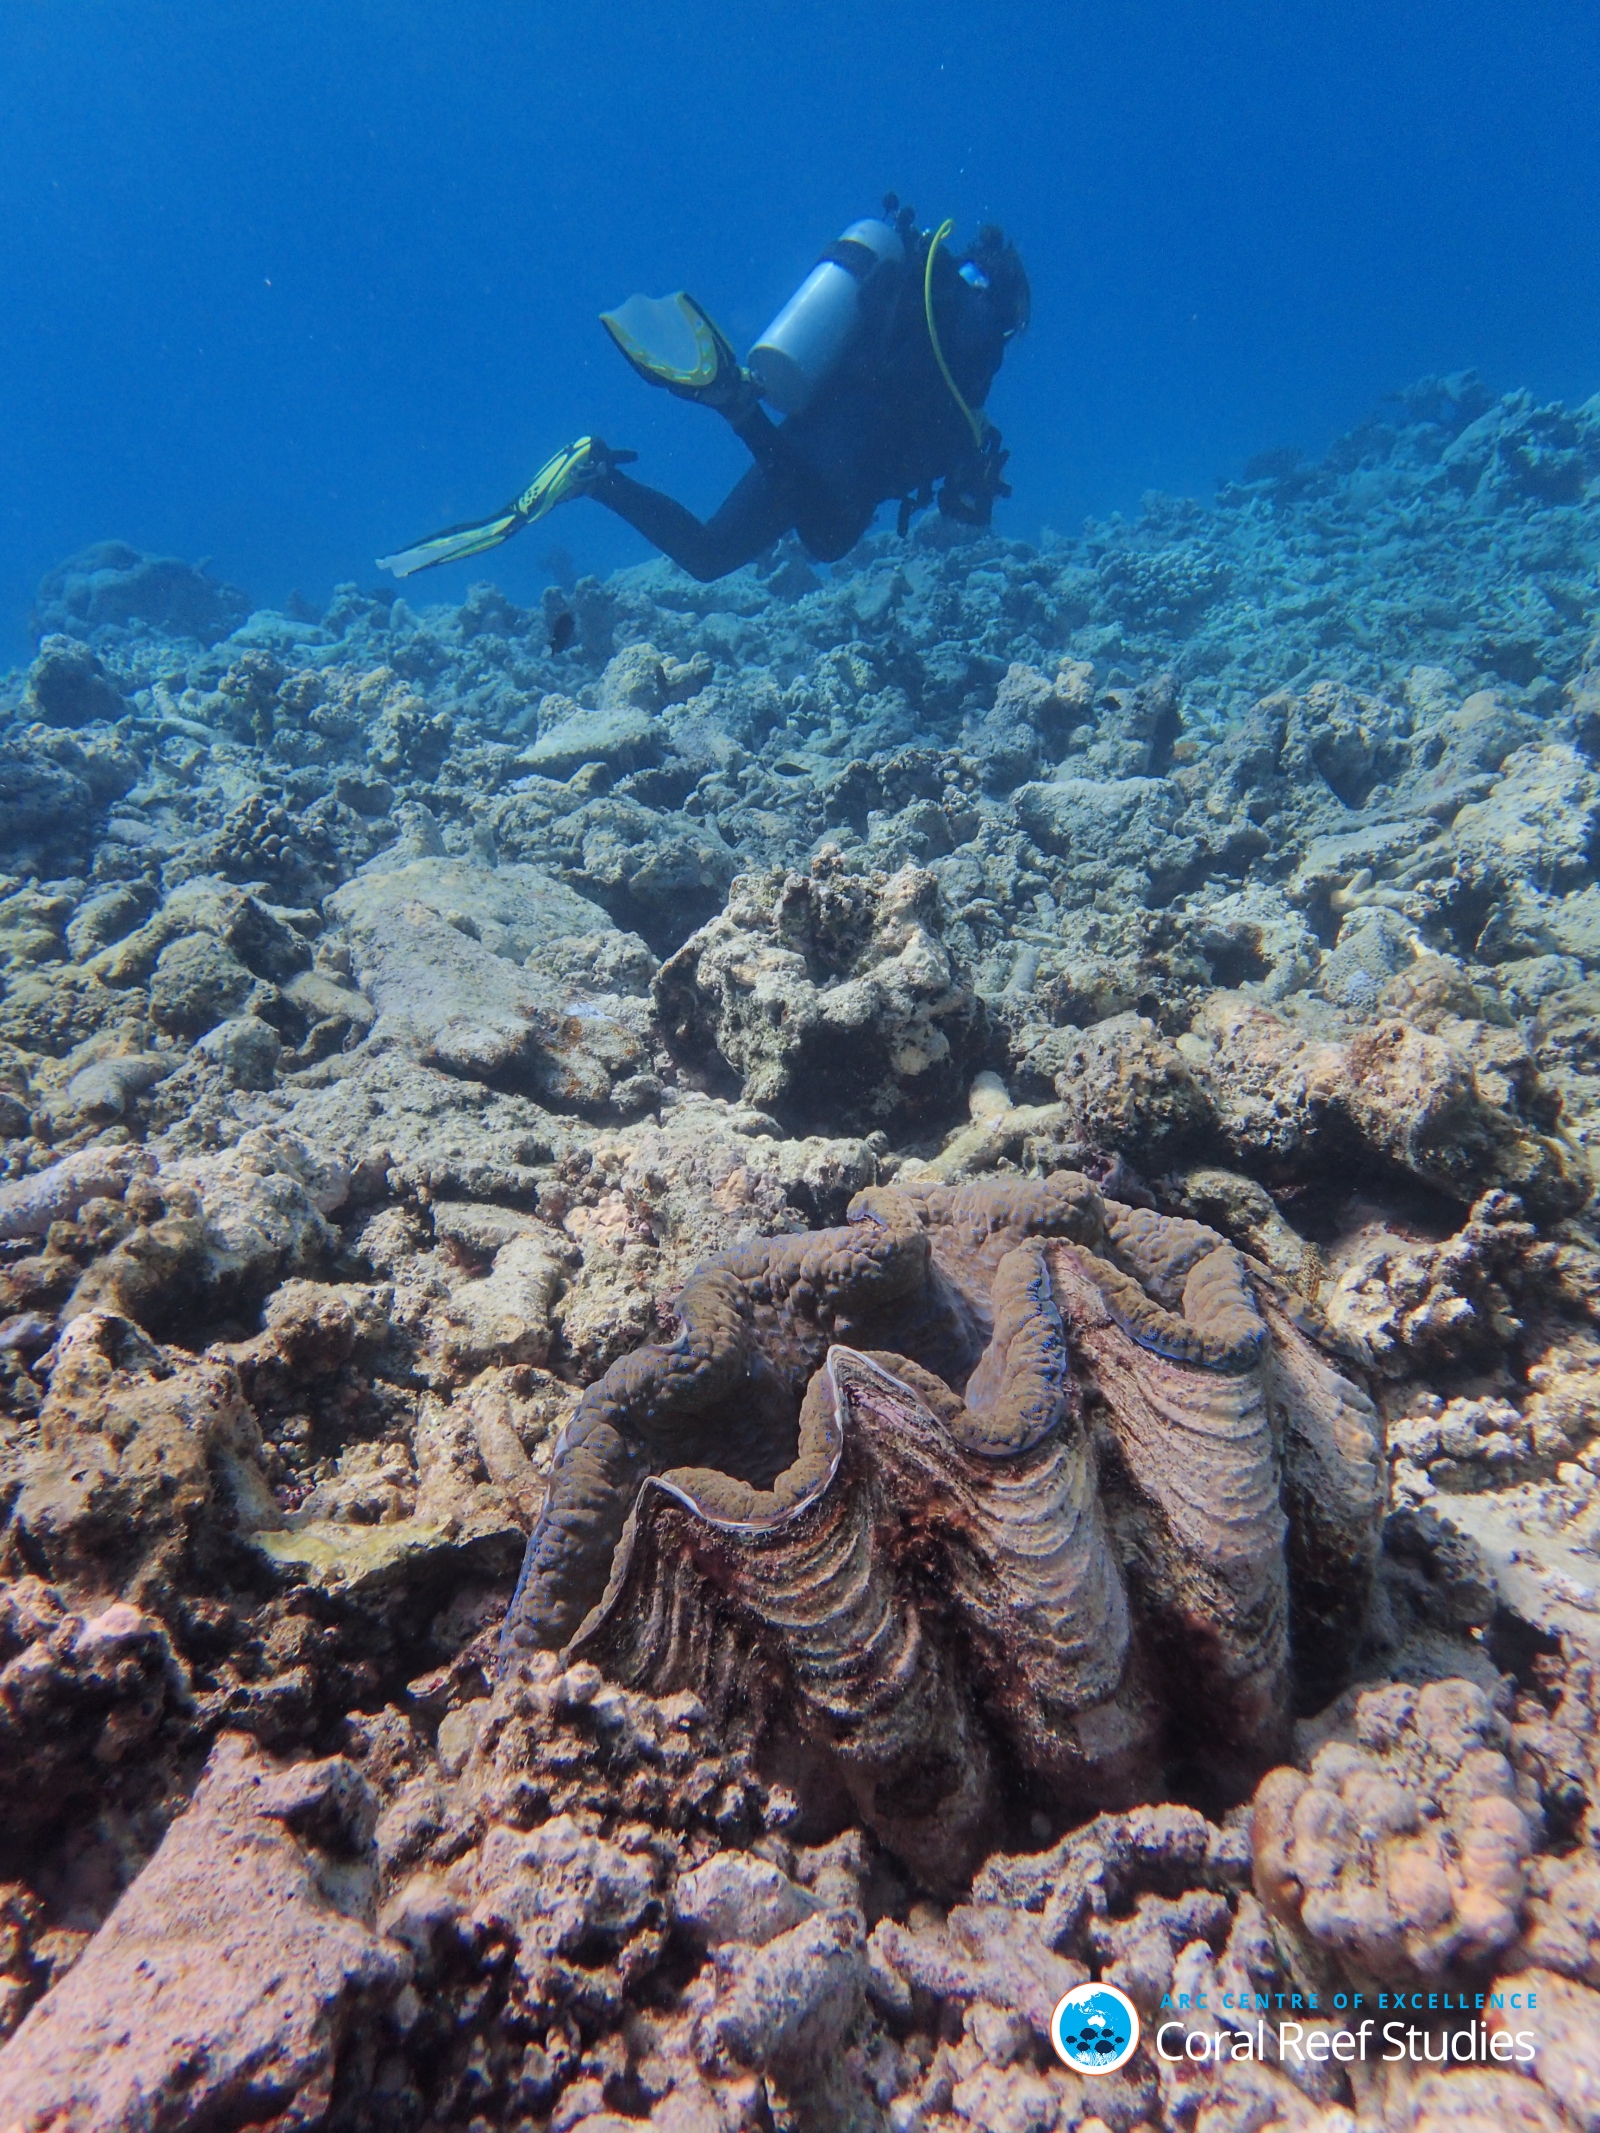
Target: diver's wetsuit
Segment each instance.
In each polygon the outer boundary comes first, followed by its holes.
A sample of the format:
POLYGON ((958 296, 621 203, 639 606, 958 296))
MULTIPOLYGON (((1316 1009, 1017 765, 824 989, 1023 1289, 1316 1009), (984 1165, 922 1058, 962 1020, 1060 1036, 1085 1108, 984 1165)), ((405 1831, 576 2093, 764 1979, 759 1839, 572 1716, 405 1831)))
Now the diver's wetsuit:
MULTIPOLYGON (((927 494, 941 477, 957 491, 982 492, 982 453, 937 364, 923 311, 922 268, 884 264, 862 286, 862 324, 845 358, 802 411, 775 425, 757 405, 730 419, 757 463, 705 523, 667 495, 610 468, 587 490, 698 581, 710 582, 748 563, 792 529, 817 561, 837 562, 862 538, 879 504, 927 494)), ((942 350, 968 407, 981 407, 1004 354, 1005 332, 988 291, 964 280, 948 253, 935 261, 934 310, 942 350)))

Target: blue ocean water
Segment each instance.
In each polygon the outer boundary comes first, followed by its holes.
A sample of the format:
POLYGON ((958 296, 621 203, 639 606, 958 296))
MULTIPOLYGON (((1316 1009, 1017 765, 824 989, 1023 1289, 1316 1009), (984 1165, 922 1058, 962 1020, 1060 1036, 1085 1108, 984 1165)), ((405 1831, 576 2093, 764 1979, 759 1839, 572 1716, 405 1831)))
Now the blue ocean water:
MULTIPOLYGON (((926 220, 998 218, 1021 244, 1035 286, 1034 322, 990 400, 1013 454, 1005 528, 1026 538, 1165 490, 1203 495, 1257 449, 1287 443, 1314 453, 1383 394, 1425 373, 1478 365, 1492 383, 1580 401, 1599 384, 1600 16, 1581 0, 1347 0, 1340 7, 1160 0, 929 7, 906 0, 755 10, 724 0, 539 0, 184 5, 163 0, 7 0, 0 36, 0 654, 20 656, 34 583, 60 557, 103 537, 200 558, 264 603, 376 578, 373 556, 435 525, 492 508, 568 437, 590 429, 646 455, 640 472, 706 509, 745 464, 722 426, 639 385, 606 342, 595 313, 634 290, 692 289, 745 346, 836 232, 893 186, 926 220)), ((563 514, 558 537, 581 569, 608 569, 646 553, 636 535, 589 507, 563 514)), ((549 576, 538 541, 496 556, 492 575, 523 599, 549 576)), ((483 564, 440 573, 429 596, 455 598, 483 564)))

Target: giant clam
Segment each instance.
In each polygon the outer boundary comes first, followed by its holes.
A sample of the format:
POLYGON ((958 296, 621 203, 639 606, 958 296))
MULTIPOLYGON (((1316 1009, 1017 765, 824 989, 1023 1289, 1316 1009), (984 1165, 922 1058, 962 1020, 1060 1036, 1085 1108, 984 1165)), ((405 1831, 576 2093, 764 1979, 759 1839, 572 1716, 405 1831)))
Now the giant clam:
POLYGON ((1284 1749, 1295 1707, 1338 1681, 1359 1636, 1375 1563, 1381 1503, 1376 1413, 1287 1291, 1214 1230, 1108 1200, 1078 1172, 946 1187, 923 1183, 859 1194, 843 1228, 740 1246, 696 1271, 680 1292, 678 1338, 622 1357, 587 1391, 562 1441, 504 1634, 506 1662, 522 1647, 564 1648, 632 1687, 693 1690, 727 1723, 746 1726, 803 1793, 843 1784, 861 1817, 929 1886, 954 1886, 1020 1808, 1064 1818, 1186 1786, 1204 1797, 1237 1799, 1284 1749))

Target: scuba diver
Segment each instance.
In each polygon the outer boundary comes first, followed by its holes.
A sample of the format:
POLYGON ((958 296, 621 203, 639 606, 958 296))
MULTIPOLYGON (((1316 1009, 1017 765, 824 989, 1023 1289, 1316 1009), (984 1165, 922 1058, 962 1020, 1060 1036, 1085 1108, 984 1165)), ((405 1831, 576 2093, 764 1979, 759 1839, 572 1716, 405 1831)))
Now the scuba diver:
POLYGON ((399 577, 489 550, 576 496, 588 496, 616 513, 693 578, 709 583, 753 560, 790 530, 817 561, 837 562, 861 539, 880 504, 897 499, 902 537, 914 512, 932 505, 962 524, 988 526, 995 497, 1009 495, 999 432, 981 411, 1008 344, 1029 322, 1030 290, 1020 257, 999 228, 987 224, 959 256, 947 249, 952 222, 925 233, 891 194, 880 218, 855 222, 825 254, 753 348, 746 368, 705 310, 683 291, 658 299, 635 296, 601 318, 620 351, 647 382, 714 410, 728 422, 756 462, 708 521, 619 470, 638 456, 585 436, 552 457, 517 499, 485 520, 451 527, 377 562, 399 577), (774 423, 763 400, 786 419, 774 423))

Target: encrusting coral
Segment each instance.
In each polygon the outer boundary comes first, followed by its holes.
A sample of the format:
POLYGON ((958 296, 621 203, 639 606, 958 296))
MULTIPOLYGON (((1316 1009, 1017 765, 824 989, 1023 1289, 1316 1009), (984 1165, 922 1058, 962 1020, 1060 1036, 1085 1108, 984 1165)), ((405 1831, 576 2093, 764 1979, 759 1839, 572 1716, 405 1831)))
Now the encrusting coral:
POLYGON ((871 1190, 856 1197, 844 1228, 741 1246, 700 1268, 679 1296, 680 1337, 622 1358, 586 1393, 563 1437, 505 1633, 505 1649, 564 1646, 635 1688, 691 1688, 730 1721, 738 1713, 778 1756, 833 1765, 869 1827, 935 1885, 961 1878, 1002 1824, 1008 1773, 1019 1769, 1057 1813, 1147 1798, 1174 1762, 1190 1760, 1213 1791, 1236 1795, 1280 1748, 1298 1689, 1335 1679, 1355 1646, 1375 1560, 1379 1495, 1375 1417, 1367 1397, 1319 1351, 1276 1281, 1206 1226, 1107 1201, 1080 1172, 1045 1178, 871 1190))

